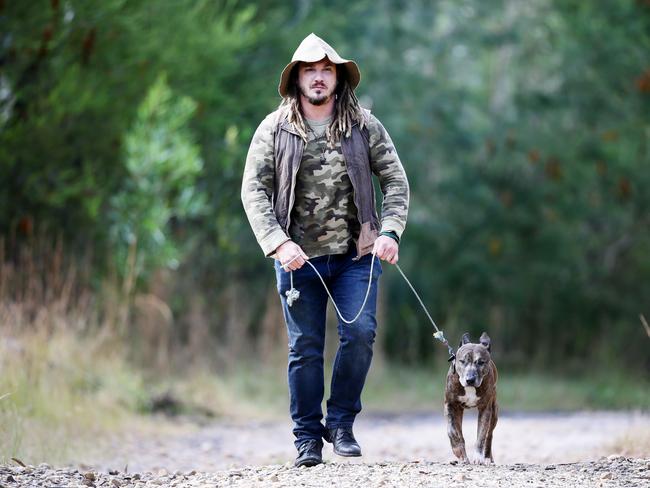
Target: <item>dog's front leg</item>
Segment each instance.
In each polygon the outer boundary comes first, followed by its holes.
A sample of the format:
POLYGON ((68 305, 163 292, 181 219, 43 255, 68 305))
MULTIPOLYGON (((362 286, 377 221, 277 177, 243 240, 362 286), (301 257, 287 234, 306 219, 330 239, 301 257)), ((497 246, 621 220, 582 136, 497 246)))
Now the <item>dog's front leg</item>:
POLYGON ((492 434, 497 422, 497 417, 498 413, 496 401, 494 399, 483 408, 479 407, 477 441, 477 453, 478 457, 476 462, 480 464, 489 464, 494 463, 492 452, 492 434))
POLYGON ((444 409, 447 420, 447 429, 453 453, 461 461, 466 463, 469 462, 466 452, 464 439, 462 431, 462 424, 464 409, 464 407, 457 403, 451 403, 445 402, 445 407, 444 409))

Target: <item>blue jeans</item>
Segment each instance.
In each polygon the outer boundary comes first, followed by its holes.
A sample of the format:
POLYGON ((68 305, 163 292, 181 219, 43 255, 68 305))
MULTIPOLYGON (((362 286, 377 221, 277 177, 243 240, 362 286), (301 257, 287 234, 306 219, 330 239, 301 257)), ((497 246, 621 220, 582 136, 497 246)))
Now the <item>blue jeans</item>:
MULTIPOLYGON (((285 292, 290 289, 290 273, 283 270, 276 259, 275 266, 278 289, 282 303, 289 341, 288 368, 288 380, 290 396, 290 411, 294 426, 293 432, 296 438, 296 446, 308 439, 322 439, 327 429, 352 425, 361 408, 360 397, 371 362, 376 331, 376 306, 378 278, 382 271, 379 259, 375 258, 371 288, 364 310, 354 323, 346 324, 338 318, 339 345, 333 367, 330 397, 327 402, 327 414, 324 427, 322 423, 323 415, 321 404, 324 394, 324 377, 323 354, 325 342, 326 311, 328 296, 318 276, 308 264, 293 272, 294 287, 300 292, 300 298, 288 307, 285 292)), ((322 276, 344 318, 349 321, 357 314, 363 302, 368 284, 372 255, 366 255, 355 262, 356 250, 352 250, 345 254, 322 256, 310 260, 322 276)))

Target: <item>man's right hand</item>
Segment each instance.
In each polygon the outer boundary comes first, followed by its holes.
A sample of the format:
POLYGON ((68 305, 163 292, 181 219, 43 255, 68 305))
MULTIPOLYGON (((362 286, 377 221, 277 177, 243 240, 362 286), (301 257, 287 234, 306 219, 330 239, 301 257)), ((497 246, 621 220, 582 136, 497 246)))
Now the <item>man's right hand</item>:
POLYGON ((282 266, 285 271, 293 271, 301 268, 309 258, 304 252, 299 245, 290 240, 280 245, 276 250, 276 255, 282 266))

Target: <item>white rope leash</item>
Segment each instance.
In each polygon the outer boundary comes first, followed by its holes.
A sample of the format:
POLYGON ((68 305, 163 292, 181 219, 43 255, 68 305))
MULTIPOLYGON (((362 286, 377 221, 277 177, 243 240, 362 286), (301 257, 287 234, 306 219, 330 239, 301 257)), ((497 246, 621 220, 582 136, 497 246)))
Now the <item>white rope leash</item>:
POLYGON ((395 266, 410 288, 418 300, 420 304, 436 331, 436 333, 441 333, 441 332, 433 320, 429 313, 420 297, 413 286, 408 279, 397 263, 396 262, 395 266))
POLYGON ((444 336, 443 331, 439 329, 433 320, 422 300, 417 292, 397 263, 395 265, 401 275, 409 286, 412 291, 418 300, 420 304, 426 315, 436 331, 433 335, 433 337, 443 343, 448 349, 450 356, 450 361, 454 356, 453 350, 444 336))
MULTIPOLYGON (((305 262, 310 265, 319 278, 332 302, 339 317, 345 324, 352 324, 359 318, 365 307, 369 294, 372 282, 374 263, 376 258, 374 250, 373 252, 367 288, 363 302, 358 312, 353 319, 349 320, 345 319, 340 311, 323 278, 314 265, 308 260, 305 262)), ((300 292, 294 288, 293 281, 293 270, 290 274, 290 281, 291 289, 284 293, 287 297, 287 304, 290 308, 294 301, 299 298, 300 292)), ((283 266, 285 266, 297 258, 297 256, 283 266)))
MULTIPOLYGON (((366 304, 369 294, 372 280, 374 264, 377 252, 373 251, 367 290, 363 302, 360 309, 356 315, 352 320, 346 320, 342 315, 335 301, 326 285, 324 280, 313 264, 308 260, 306 261, 312 268, 319 278, 332 302, 339 317, 345 324, 351 324, 356 321, 361 314, 366 304)), ((450 355, 450 361, 454 356, 453 350, 444 336, 443 331, 438 328, 419 295, 413 286, 399 266, 396 263, 395 266, 408 285, 420 304, 426 315, 436 331, 433 336, 447 347, 450 355)), ((294 301, 299 298, 300 292, 294 288, 293 279, 293 270, 290 273, 290 281, 291 289, 284 293, 287 297, 287 304, 290 308, 294 301)), ((297 254, 295 257, 283 265, 283 267, 289 264, 299 257, 297 254)))

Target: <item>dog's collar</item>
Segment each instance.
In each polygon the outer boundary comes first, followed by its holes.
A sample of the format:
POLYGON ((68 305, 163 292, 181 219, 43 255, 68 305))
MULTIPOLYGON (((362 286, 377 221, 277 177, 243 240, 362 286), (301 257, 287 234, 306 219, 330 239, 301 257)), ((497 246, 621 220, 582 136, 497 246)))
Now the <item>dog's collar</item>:
POLYGON ((451 348, 449 348, 450 356, 448 359, 448 362, 450 362, 453 373, 455 373, 455 363, 454 361, 456 357, 456 355, 451 348))

